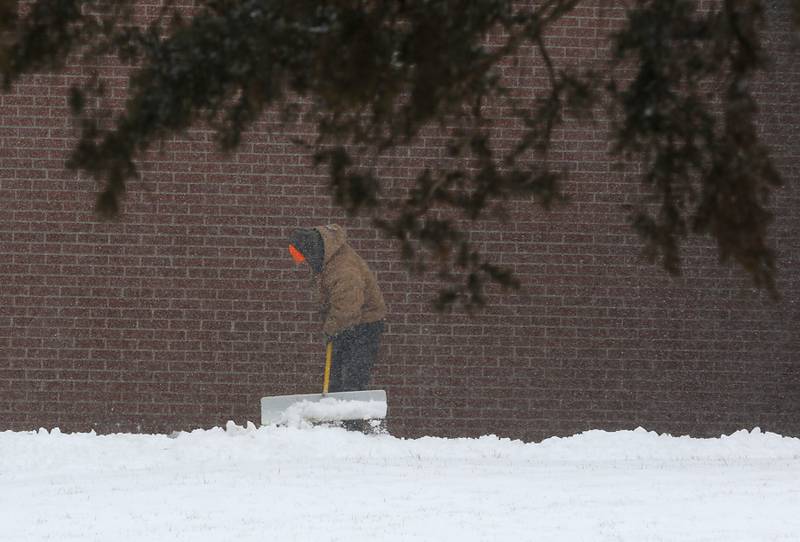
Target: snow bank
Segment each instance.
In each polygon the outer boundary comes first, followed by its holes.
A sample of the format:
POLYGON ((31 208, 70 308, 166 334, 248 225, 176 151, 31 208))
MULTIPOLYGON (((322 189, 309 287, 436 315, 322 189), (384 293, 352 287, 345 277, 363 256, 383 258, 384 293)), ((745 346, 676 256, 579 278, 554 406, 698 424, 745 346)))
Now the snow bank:
MULTIPOLYGON (((97 435, 93 432, 65 434, 58 429, 27 432, 0 432, 0 470, 35 468, 42 465, 74 464, 74 460, 112 467, 116 464, 128 464, 135 457, 137 462, 177 459, 175 455, 188 450, 205 458, 215 456, 225 459, 247 459, 256 450, 259 456, 285 460, 287 451, 295 461, 312 460, 322 457, 340 460, 390 459, 395 460, 411 457, 418 461, 457 460, 465 461, 500 460, 531 463, 546 462, 550 464, 584 462, 594 463, 651 461, 668 462, 729 462, 739 460, 800 459, 800 440, 755 429, 751 431, 744 430, 714 439, 699 439, 686 436, 678 437, 639 429, 619 432, 590 431, 566 438, 553 437, 538 443, 529 443, 490 435, 478 438, 441 438, 399 439, 388 435, 368 436, 333 428, 297 424, 293 427, 257 427, 249 421, 244 428, 229 421, 226 427, 162 435, 127 434, 97 435)), ((298 410, 305 417, 318 403, 301 404, 298 410)), ((319 414, 336 415, 336 410, 323 405, 319 414)))
POLYGON ((260 427, 229 424, 225 427, 166 435, 130 435, 62 434, 59 430, 0 433, 0 510, 7 521, 0 522, 0 541, 79 540, 259 541, 264 540, 632 540, 708 540, 743 541, 800 539, 800 440, 760 431, 742 431, 713 440, 655 434, 641 429, 611 433, 600 431, 530 443, 489 436, 476 439, 398 439, 387 435, 367 436, 334 428, 260 427))

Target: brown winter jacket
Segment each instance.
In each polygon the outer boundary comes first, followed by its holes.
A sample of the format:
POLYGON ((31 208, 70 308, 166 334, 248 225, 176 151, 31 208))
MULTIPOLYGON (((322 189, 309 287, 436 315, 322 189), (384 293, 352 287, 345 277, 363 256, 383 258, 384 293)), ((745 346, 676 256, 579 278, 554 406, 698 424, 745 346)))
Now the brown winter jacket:
POLYGON ((324 257, 322 270, 318 278, 320 299, 325 317, 322 331, 328 335, 334 335, 345 329, 356 325, 374 322, 384 319, 386 315, 386 307, 375 277, 363 259, 347 244, 345 230, 336 224, 316 227, 323 241, 324 257))

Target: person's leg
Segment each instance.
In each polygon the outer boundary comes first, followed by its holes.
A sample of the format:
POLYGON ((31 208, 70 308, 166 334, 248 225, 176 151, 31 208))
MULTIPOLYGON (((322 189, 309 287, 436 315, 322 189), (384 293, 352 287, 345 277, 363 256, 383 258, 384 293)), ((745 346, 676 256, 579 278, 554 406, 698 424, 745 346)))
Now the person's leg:
POLYGON ((344 367, 348 366, 352 356, 351 341, 342 334, 332 338, 332 356, 330 372, 330 379, 328 391, 332 393, 335 392, 347 391, 345 388, 345 378, 344 367))
POLYGON ((344 389, 356 391, 364 390, 368 387, 371 376, 371 372, 377 358, 383 326, 383 322, 376 322, 353 327, 348 346, 349 356, 342 368, 343 376, 344 389))
MULTIPOLYGON (((377 360, 380 346, 380 341, 386 325, 382 322, 377 322, 367 325, 365 352, 367 369, 365 373, 367 378, 363 383, 364 390, 368 386, 371 376, 371 372, 377 360)), ((365 420, 362 430, 365 434, 388 434, 387 418, 378 419, 365 420)))

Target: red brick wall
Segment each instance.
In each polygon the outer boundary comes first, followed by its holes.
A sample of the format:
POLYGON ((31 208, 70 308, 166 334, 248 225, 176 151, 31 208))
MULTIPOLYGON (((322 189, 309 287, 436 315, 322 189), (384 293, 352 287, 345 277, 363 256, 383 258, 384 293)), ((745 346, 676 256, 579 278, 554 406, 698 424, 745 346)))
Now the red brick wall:
MULTIPOLYGON (((734 266, 717 264, 714 243, 701 239, 687 246, 685 276, 674 280, 641 259, 639 239, 629 229, 621 206, 637 188, 636 179, 615 173, 606 154, 605 128, 571 125, 560 132, 556 156, 573 173, 566 187, 573 203, 549 213, 524 201, 512 204, 510 224, 479 223, 472 226, 473 241, 518 273, 523 289, 513 294, 492 293, 490 309, 478 317, 436 315, 429 304, 438 285, 431 277, 410 275, 399 260, 397 247, 379 237, 366 220, 349 220, 331 205, 324 178, 289 140, 288 130, 267 119, 258 125, 233 157, 219 157, 209 132, 199 130, 169 142, 142 162, 143 181, 131 184, 122 222, 98 223, 92 213, 95 186, 62 167, 74 137, 66 105, 67 86, 82 72, 75 66, 64 75, 27 77, 11 94, 0 95, 0 430, 59 426, 64 431, 167 431, 259 419, 259 398, 267 394, 313 392, 320 387, 323 358, 320 325, 305 273, 292 268, 285 241, 294 228, 335 221, 348 226, 351 242, 375 269, 391 311, 374 383, 390 394, 390 430, 400 436, 496 434, 529 439, 593 429, 646 428, 665 432, 712 435, 755 426, 800 436, 800 260, 800 207, 796 190, 800 167, 800 130, 796 105, 800 100, 800 65, 786 7, 769 13, 774 67, 759 85, 763 131, 788 186, 775 194, 772 241, 779 254, 781 302, 772 302, 734 266)), ((601 57, 603 28, 613 23, 614 12, 585 6, 552 38, 560 44, 553 56, 588 62, 601 57)), ((432 138, 387 160, 385 171, 400 188, 421 163, 433 163, 441 154, 432 138)), ((519 92, 536 85, 540 72, 518 77, 519 92)))

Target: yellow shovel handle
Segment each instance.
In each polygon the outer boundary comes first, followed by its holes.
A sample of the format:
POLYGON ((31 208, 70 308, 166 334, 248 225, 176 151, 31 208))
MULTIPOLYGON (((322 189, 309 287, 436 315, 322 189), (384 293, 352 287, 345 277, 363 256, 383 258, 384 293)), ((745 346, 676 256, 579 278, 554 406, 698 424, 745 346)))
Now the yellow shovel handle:
POLYGON ((333 343, 328 341, 326 348, 326 358, 324 374, 323 389, 322 395, 326 395, 328 391, 330 379, 330 372, 332 360, 332 353, 333 343))

